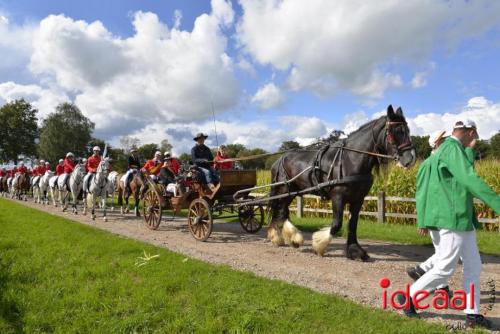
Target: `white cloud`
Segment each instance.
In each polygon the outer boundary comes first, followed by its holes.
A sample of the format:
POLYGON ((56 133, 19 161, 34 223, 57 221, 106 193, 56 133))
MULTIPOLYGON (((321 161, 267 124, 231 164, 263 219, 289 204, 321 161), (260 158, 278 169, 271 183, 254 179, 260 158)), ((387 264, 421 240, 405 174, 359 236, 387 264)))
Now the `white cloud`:
POLYGON ((326 135, 327 131, 325 123, 317 117, 286 116, 281 118, 281 122, 284 126, 290 129, 289 133, 297 138, 316 138, 321 137, 326 135))
POLYGON ((390 72, 391 65, 402 62, 419 63, 429 57, 436 46, 453 47, 468 38, 480 36, 499 24, 500 2, 484 1, 458 1, 410 0, 402 2, 394 0, 385 1, 337 0, 284 1, 240 0, 244 12, 237 28, 238 41, 259 64, 268 65, 285 72, 290 71, 288 83, 292 90, 310 90, 322 96, 332 96, 341 89, 370 98, 381 98, 387 89, 401 86, 400 74, 390 72))
POLYGON ((23 98, 30 103, 39 111, 38 116, 39 119, 45 118, 49 113, 53 112, 58 104, 69 101, 68 97, 65 93, 55 91, 57 90, 43 88, 37 85, 22 85, 11 82, 7 82, 3 83, 0 83, 0 101, 5 102, 10 102, 14 100, 23 98))
POLYGON ((432 113, 422 113, 415 117, 408 120, 410 128, 412 134, 423 135, 428 135, 433 132, 442 129, 450 131, 456 121, 468 119, 475 121, 478 127, 478 132, 481 139, 488 139, 500 130, 500 102, 494 103, 483 97, 474 97, 469 100, 467 105, 463 107, 456 113, 446 113, 442 114, 432 113))
POLYGON ((285 97, 283 93, 280 88, 273 83, 268 83, 260 88, 252 98, 252 103, 258 104, 261 109, 269 109, 276 108, 282 105, 285 101, 285 97))
POLYGON ((413 77, 410 84, 413 89, 421 88, 427 85, 427 78, 430 74, 431 72, 435 70, 436 66, 435 62, 431 62, 426 70, 422 71, 416 72, 413 77))
POLYGON ((34 52, 31 58, 30 69, 44 81, 52 82, 75 95, 75 102, 96 124, 96 135, 107 139, 143 129, 147 124, 190 121, 206 119, 213 112, 209 106, 213 103, 216 112, 227 111, 238 104, 240 89, 234 74, 233 62, 226 52, 227 40, 221 30, 231 25, 234 19, 234 13, 230 3, 222 0, 212 0, 212 13, 203 14, 196 18, 192 31, 179 30, 175 22, 172 30, 153 13, 136 12, 133 17, 134 35, 126 39, 114 35, 99 21, 92 22, 76 21, 62 15, 51 15, 41 21, 34 40, 34 52))
POLYGON ((32 46, 33 33, 35 29, 35 26, 29 23, 23 25, 19 25, 11 23, 7 15, 0 13, 0 52, 2 59, 0 63, 0 70, 7 69, 18 68, 24 66, 29 60, 31 54, 32 46))

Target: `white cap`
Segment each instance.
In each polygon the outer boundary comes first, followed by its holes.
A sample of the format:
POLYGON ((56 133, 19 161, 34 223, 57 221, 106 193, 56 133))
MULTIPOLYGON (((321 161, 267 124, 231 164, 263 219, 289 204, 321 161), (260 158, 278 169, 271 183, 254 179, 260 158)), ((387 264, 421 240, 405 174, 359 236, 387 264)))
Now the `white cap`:
POLYGON ((19 165, 23 166, 21 165, 24 165, 24 163, 25 162, 21 161, 20 160, 19 165))
POLYGON ((160 151, 156 151, 155 153, 155 157, 156 155, 160 155, 161 157, 161 152, 160 151))
POLYGON ((433 132, 429 137, 429 143, 430 147, 434 149, 436 145, 439 140, 445 137, 446 137, 450 136, 446 134, 446 130, 440 130, 433 132))
POLYGON ((93 151, 101 151, 100 147, 98 146, 94 146, 93 149, 93 151))
POLYGON ((74 157, 74 154, 70 152, 69 151, 66 155, 66 157, 71 157, 69 156, 74 157))
POLYGON ((45 165, 49 165, 51 164, 47 161, 46 160, 45 165))
POLYGON ((45 163, 45 162, 43 159, 38 162, 41 164, 45 163))
POLYGON ((164 154, 164 156, 171 156, 171 152, 170 151, 166 151, 164 154))
POLYGON ((88 159, 84 158, 83 157, 82 162, 86 162, 87 160, 88 159))
POLYGON ((464 120, 466 121, 457 121, 454 126, 453 129, 465 128, 468 129, 477 129, 477 127, 475 122, 469 119, 464 120))
POLYGON ((64 159, 59 159, 59 163, 64 162, 64 159))

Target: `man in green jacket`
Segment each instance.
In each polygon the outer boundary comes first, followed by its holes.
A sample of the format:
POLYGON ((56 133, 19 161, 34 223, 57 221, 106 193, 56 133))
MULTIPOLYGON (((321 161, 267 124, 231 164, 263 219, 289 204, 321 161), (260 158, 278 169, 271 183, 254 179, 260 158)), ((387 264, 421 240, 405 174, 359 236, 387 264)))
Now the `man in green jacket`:
MULTIPOLYGON (((481 261, 476 240, 476 230, 479 226, 473 205, 473 197, 478 198, 492 208, 496 213, 500 215, 500 196, 493 191, 475 172, 471 158, 470 153, 466 151, 467 147, 473 148, 478 137, 475 123, 471 121, 456 123, 451 137, 446 139, 435 153, 430 158, 426 180, 417 181, 425 190, 425 194, 418 194, 417 201, 424 201, 423 212, 417 212, 419 228, 434 229, 439 230, 440 243, 436 253, 436 260, 434 266, 417 280, 410 288, 410 296, 414 296, 416 292, 424 290, 433 292, 437 287, 445 284, 455 271, 459 258, 463 259, 463 284, 464 290, 467 294, 467 304, 465 309, 467 326, 472 327, 479 326, 490 327, 492 323, 479 314, 480 294, 480 283, 481 261), (474 305, 471 304, 470 284, 474 285, 474 305)), ((417 315, 413 302, 410 297, 410 308, 404 310, 406 315, 413 316, 417 315)), ((405 301, 404 296, 398 295, 400 302, 405 301)), ((416 207, 423 207, 419 203, 416 207)))

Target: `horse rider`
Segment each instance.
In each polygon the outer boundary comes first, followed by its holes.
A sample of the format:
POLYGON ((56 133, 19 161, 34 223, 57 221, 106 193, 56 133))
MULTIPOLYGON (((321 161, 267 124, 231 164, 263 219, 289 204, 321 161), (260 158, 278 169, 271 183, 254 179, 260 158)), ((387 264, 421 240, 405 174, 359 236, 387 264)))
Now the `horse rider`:
POLYGON ((44 165, 44 170, 45 170, 43 175, 42 176, 48 171, 51 171, 50 164, 47 160, 44 165))
POLYGON ((161 157, 161 153, 160 151, 156 151, 153 159, 147 161, 145 165, 143 166, 142 170, 148 174, 149 174, 151 179, 156 182, 162 166, 161 157))
POLYGON ((141 165, 139 157, 137 148, 133 146, 130 151, 130 155, 128 157, 128 166, 127 171, 124 177, 124 181, 125 187, 126 189, 129 185, 133 175, 136 174, 141 165))
POLYGON ((87 193, 88 187, 88 185, 91 180, 91 179, 97 171, 97 169, 102 159, 101 155, 100 154, 101 148, 100 150, 99 146, 95 146, 94 148, 93 146, 93 155, 88 158, 86 163, 86 167, 87 173, 83 181, 83 188, 87 193))
MULTIPOLYGON (((425 181, 426 196, 418 196, 416 200, 426 201, 422 205, 426 208, 417 224, 420 229, 438 229, 440 238, 435 265, 410 286, 410 295, 414 297, 417 292, 424 290, 429 291, 435 290, 439 285, 446 283, 453 274, 461 257, 463 265, 463 286, 466 293, 465 322, 466 327, 491 327, 491 321, 485 318, 480 312, 480 276, 482 263, 477 245, 476 230, 479 225, 472 200, 475 196, 500 215, 500 197, 477 175, 471 158, 475 154, 474 147, 478 138, 476 123, 472 121, 456 122, 451 136, 444 141, 436 152, 430 159, 430 173, 425 181), (475 288, 475 292, 471 292, 471 285, 475 288), (469 153, 464 149, 470 147, 469 153)), ((403 310, 407 316, 416 316, 415 304, 410 296, 408 308, 403 310)), ((406 302, 406 296, 399 294, 397 299, 400 304, 406 302)))
POLYGON ((197 143, 191 150, 191 154, 193 163, 201 170, 205 178, 205 181, 208 187, 213 191, 215 187, 215 183, 219 182, 219 178, 212 166, 213 160, 213 156, 211 151, 204 143, 208 136, 202 133, 198 133, 193 139, 197 143))
POLYGON ((19 164, 19 168, 18 166, 17 169, 16 175, 19 174, 27 174, 28 172, 28 168, 25 166, 23 161, 22 160, 19 164))
POLYGON ((75 166, 74 159, 74 154, 70 152, 68 152, 64 161, 64 165, 62 177, 64 178, 63 183, 65 186, 67 182, 67 179, 69 176, 73 171, 75 166))
POLYGON ((43 176, 45 174, 46 170, 45 161, 40 159, 38 168, 37 172, 38 176, 43 176))
POLYGON ((220 145, 218 149, 217 153, 214 159, 214 165, 213 167, 217 170, 227 170, 234 169, 234 163, 226 153, 226 146, 224 145, 220 145))
POLYGON ((82 158, 81 163, 83 166, 83 167, 85 174, 88 172, 87 159, 88 158, 82 158))
POLYGON ((179 174, 181 170, 181 166, 179 161, 175 158, 172 156, 171 152, 168 152, 168 151, 164 153, 164 166, 166 163, 166 167, 167 167, 175 174, 173 175, 177 175, 179 174))
POLYGON ((59 176, 63 174, 64 172, 64 159, 59 159, 59 163, 56 165, 55 172, 56 176, 59 176))

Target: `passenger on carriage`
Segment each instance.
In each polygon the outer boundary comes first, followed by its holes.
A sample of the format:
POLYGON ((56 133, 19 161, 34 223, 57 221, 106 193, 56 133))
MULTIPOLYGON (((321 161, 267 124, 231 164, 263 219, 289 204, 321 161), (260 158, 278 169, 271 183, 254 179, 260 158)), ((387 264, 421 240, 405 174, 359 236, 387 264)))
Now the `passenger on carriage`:
POLYGON ((219 178, 215 170, 213 169, 212 164, 214 159, 211 151, 204 143, 208 136, 202 133, 198 133, 193 139, 196 141, 196 145, 192 148, 191 153, 192 158, 193 162, 203 173, 205 180, 205 182, 212 191, 215 189, 215 184, 219 182, 219 178))
POLYGON ((59 176, 63 174, 64 172, 64 159, 59 159, 59 162, 57 166, 56 167, 55 172, 57 176, 59 176))
POLYGON ((137 172, 141 165, 136 146, 132 146, 129 157, 128 158, 128 169, 123 179, 121 180, 124 180, 125 188, 127 188, 128 187, 133 176, 137 172))
POLYGON ((181 166, 179 161, 176 158, 172 157, 171 153, 167 151, 167 152, 164 153, 164 166, 168 167, 175 175, 178 175, 179 174, 181 170, 181 166))
POLYGON ((156 182, 159 174, 160 174, 160 170, 162 166, 161 157, 161 153, 160 151, 156 151, 153 159, 147 161, 145 165, 143 166, 142 170, 149 175, 152 180, 156 182))
POLYGON ((234 169, 234 163, 226 153, 226 149, 225 145, 220 145, 217 152, 216 156, 214 160, 214 168, 217 170, 223 170, 234 169))

